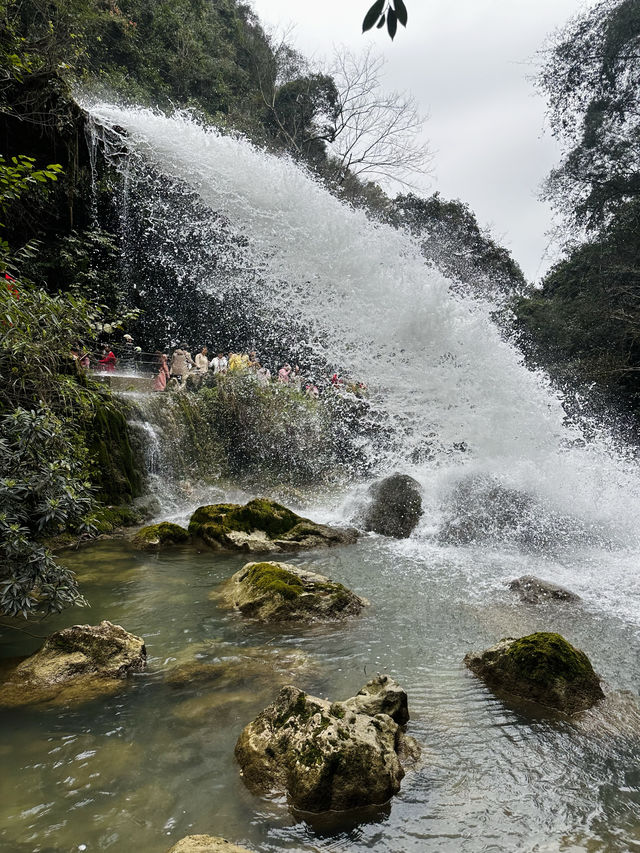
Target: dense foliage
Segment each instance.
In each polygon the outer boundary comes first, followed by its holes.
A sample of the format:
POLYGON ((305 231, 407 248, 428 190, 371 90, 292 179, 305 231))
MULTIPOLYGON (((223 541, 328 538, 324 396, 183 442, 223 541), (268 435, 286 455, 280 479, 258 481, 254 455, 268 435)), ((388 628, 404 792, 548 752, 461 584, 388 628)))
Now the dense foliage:
POLYGON ((594 383, 599 390, 615 396, 624 409, 640 415, 640 57, 640 0, 604 0, 569 24, 554 43, 539 81, 549 98, 551 123, 555 134, 567 144, 565 156, 548 180, 547 193, 561 210, 570 229, 577 229, 581 239, 569 243, 566 255, 543 280, 541 289, 518 301, 515 308, 527 352, 565 385, 570 382, 594 383))
POLYGON ((567 145, 567 149, 560 165, 551 173, 547 186, 547 194, 572 222, 594 231, 614 216, 619 205, 640 195, 640 2, 636 0, 602 0, 567 26, 553 44, 540 77, 540 86, 548 98, 551 127, 555 136, 567 145))
POLYGON ((458 200, 448 201, 441 198, 438 192, 425 199, 412 194, 396 196, 391 205, 388 216, 393 224, 405 226, 419 240, 423 255, 456 282, 469 286, 474 292, 495 298, 498 293, 509 295, 523 291, 526 285, 522 271, 506 249, 500 246, 487 231, 481 229, 473 213, 466 204, 458 200))
POLYGON ((68 422, 48 409, 33 411, 19 407, 0 417, 0 614, 26 616, 34 611, 51 612, 82 601, 74 576, 56 562, 42 539, 70 530, 80 533, 92 530, 87 518, 92 507, 90 487, 84 478, 84 448, 68 422))

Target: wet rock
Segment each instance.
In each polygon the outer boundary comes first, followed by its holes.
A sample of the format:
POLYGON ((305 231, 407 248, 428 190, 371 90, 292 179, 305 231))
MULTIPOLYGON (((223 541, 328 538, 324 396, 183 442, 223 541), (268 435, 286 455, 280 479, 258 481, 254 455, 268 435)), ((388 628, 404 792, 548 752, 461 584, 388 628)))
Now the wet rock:
POLYGON ((199 507, 192 516, 189 523, 189 534, 198 537, 210 547, 217 549, 239 550, 257 553, 292 551, 343 544, 351 544, 357 539, 357 532, 352 529, 335 528, 313 522, 296 514, 282 505, 266 499, 254 499, 243 506, 236 504, 218 504, 199 507))
POLYGON ((143 550, 158 550, 177 545, 182 545, 188 543, 190 539, 188 531, 179 525, 167 522, 162 522, 158 524, 150 525, 141 528, 135 535, 132 541, 135 546, 143 550))
POLYGON ((503 486, 496 478, 484 476, 475 476, 466 479, 459 483, 454 490, 447 508, 449 518, 440 532, 439 538, 444 542, 456 544, 466 544, 496 538, 504 538, 505 534, 516 533, 526 537, 535 527, 536 507, 532 497, 523 492, 503 486))
POLYGON ((371 503, 364 515, 363 526, 365 530, 396 538, 408 538, 417 525, 423 513, 420 484, 413 478, 396 472, 370 488, 371 503))
POLYGON ((497 694, 521 698, 570 714, 587 709, 604 697, 599 680, 587 656, 582 651, 575 648, 558 633, 539 632, 517 639, 507 637, 494 646, 480 653, 470 652, 464 658, 465 664, 497 694))
POLYGON ((305 568, 286 563, 270 562, 250 562, 233 575, 222 590, 222 600, 227 606, 236 608, 243 614, 266 622, 307 621, 330 621, 358 614, 367 603, 345 587, 305 568))
POLYGON ((409 718, 407 693, 396 682, 383 675, 369 681, 353 698, 347 700, 344 704, 356 713, 361 713, 373 716, 380 714, 385 714, 389 716, 400 725, 406 724, 409 718))
POLYGON ((206 835, 192 835, 181 840, 170 849, 167 853, 252 853, 247 848, 239 846, 229 842, 223 838, 206 835))
POLYGON ((199 391, 203 384, 204 374, 197 372, 191 372, 187 374, 185 381, 185 387, 187 391, 195 392, 199 391))
MULTIPOLYGON (((419 748, 413 739, 406 736, 400 726, 386 713, 371 715, 353 708, 354 699, 334 703, 310 696, 293 686, 284 686, 271 705, 243 730, 236 744, 235 755, 241 767, 246 785, 256 793, 285 793, 293 807, 306 811, 345 810, 363 806, 384 804, 398 791, 405 772, 400 757, 405 752, 417 755, 419 748)), ((380 676, 363 689, 369 695, 377 695, 383 705, 385 689, 397 697, 398 685, 386 676, 380 676)), ((395 707, 396 698, 389 703, 395 707)))
POLYGON ((39 651, 23 661, 10 671, 6 681, 0 685, 0 706, 28 705, 44 702, 82 702, 121 688, 123 679, 131 673, 142 671, 146 664, 146 650, 142 639, 107 621, 102 621, 99 626, 77 625, 64 629, 50 636, 39 651))
POLYGON ((548 601, 554 601, 577 602, 581 600, 578 595, 562 587, 541 579, 531 576, 523 576, 512 581, 508 585, 510 590, 518 593, 522 601, 526 603, 535 604, 548 601))

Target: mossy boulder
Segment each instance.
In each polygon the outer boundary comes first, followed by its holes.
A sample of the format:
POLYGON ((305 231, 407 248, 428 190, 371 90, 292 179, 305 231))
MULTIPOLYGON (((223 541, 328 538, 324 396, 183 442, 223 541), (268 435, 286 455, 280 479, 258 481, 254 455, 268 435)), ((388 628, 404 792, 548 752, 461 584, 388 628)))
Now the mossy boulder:
POLYGON ((509 589, 517 593, 523 602, 531 604, 537 604, 551 601, 568 602, 577 602, 581 600, 578 595, 560 586, 544 580, 528 575, 515 579, 508 584, 509 589))
POLYGON ((242 614, 267 622, 306 621, 330 621, 358 614, 367 603, 341 584, 304 568, 287 563, 269 562, 250 562, 233 575, 222 590, 222 600, 227 606, 237 608, 242 614))
POLYGON ((189 533, 199 538, 214 549, 242 550, 254 553, 293 551, 356 542, 357 532, 352 529, 334 528, 311 521, 298 515, 279 503, 265 499, 254 499, 245 505, 231 504, 218 504, 199 507, 193 514, 189 523, 189 533))
POLYGON ((371 502, 364 515, 363 526, 365 530, 396 538, 408 538, 417 525, 423 513, 421 489, 420 485, 414 478, 404 474, 396 473, 371 486, 369 493, 371 502))
POLYGON ((247 848, 239 846, 229 842, 223 838, 206 835, 194 835, 183 838, 168 851, 168 853, 252 853, 247 848))
POLYGON ((132 541, 137 548, 144 550, 157 550, 178 545, 182 545, 187 544, 190 540, 190 536, 187 530, 179 525, 168 522, 162 522, 158 524, 150 525, 141 528, 135 535, 132 541))
POLYGON ((604 697, 599 680, 587 656, 557 633, 539 632, 518 639, 507 638, 481 653, 467 653, 464 663, 497 694, 520 698, 570 714, 588 709, 604 697))
POLYGON ((76 625, 51 634, 40 650, 17 665, 0 686, 0 706, 11 707, 49 702, 57 704, 86 701, 100 695, 112 693, 122 687, 122 680, 132 673, 142 671, 146 664, 146 649, 142 639, 131 634, 120 626, 104 621, 97 626, 76 625))
MULTIPOLYGON (((338 811, 385 803, 398 792, 405 773, 402 761, 409 754, 416 756, 420 750, 412 738, 407 737, 400 725, 386 713, 371 715, 353 707, 354 698, 345 702, 333 702, 310 696, 293 685, 282 687, 275 701, 244 729, 236 743, 235 754, 248 788, 258 794, 285 793, 291 805, 298 809, 311 812, 338 811)), ((379 676, 372 690, 380 694, 386 687, 397 693, 397 684, 387 676, 379 676)))

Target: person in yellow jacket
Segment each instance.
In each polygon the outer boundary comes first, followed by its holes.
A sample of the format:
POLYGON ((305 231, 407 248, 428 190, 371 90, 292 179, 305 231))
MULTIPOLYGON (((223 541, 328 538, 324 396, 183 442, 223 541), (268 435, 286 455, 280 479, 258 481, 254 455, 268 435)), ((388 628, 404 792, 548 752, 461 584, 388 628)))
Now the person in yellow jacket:
POLYGON ((236 353, 230 353, 228 361, 228 371, 241 370, 245 370, 249 368, 250 364, 250 359, 248 354, 244 353, 240 354, 236 353))

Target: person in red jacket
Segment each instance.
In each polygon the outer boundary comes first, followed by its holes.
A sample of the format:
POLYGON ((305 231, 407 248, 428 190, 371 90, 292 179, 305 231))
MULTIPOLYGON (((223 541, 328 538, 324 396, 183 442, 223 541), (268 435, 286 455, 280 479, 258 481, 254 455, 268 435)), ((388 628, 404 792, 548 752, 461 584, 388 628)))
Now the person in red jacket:
POLYGON ((107 372, 114 372, 117 360, 115 354, 106 345, 102 350, 102 355, 103 357, 98 360, 98 369, 107 372))

